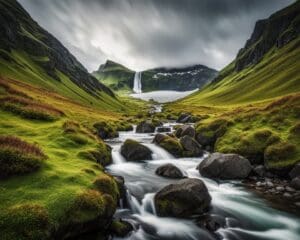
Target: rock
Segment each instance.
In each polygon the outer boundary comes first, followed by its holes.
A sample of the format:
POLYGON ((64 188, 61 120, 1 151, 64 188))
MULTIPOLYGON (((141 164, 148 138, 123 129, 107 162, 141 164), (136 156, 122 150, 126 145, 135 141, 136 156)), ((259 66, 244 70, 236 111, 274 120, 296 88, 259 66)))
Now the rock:
POLYGON ((165 132, 171 132, 171 128, 169 127, 158 127, 157 130, 158 133, 165 132))
POLYGON ((203 153, 201 145, 195 140, 191 137, 187 135, 186 135, 181 138, 180 139, 180 143, 185 151, 187 151, 186 154, 189 157, 198 157, 203 155, 203 153))
POLYGON ((204 213, 208 210, 211 201, 211 197, 203 181, 199 179, 191 179, 189 178, 180 180, 176 183, 168 185, 162 189, 156 194, 154 199, 156 210, 158 215, 162 217, 188 217, 195 214, 200 214, 204 213))
POLYGON ((253 172, 258 176, 260 177, 264 177, 266 172, 265 173, 265 169, 263 165, 259 165, 253 168, 253 172))
POLYGON ((266 181, 266 186, 270 188, 271 188, 275 185, 270 181, 268 181, 267 183, 266 181))
POLYGON ((293 179, 290 184, 291 186, 292 187, 297 190, 300 190, 300 177, 297 177, 293 179))
POLYGON ((160 144, 166 137, 166 135, 159 133, 157 134, 156 134, 153 140, 153 143, 158 144, 160 144))
POLYGON ((176 157, 182 157, 183 155, 183 148, 178 139, 171 137, 167 135, 159 134, 157 134, 154 139, 153 142, 155 143, 176 157))
POLYGON ((188 136, 192 137, 193 139, 195 136, 195 132, 196 134, 194 127, 193 127, 189 125, 185 125, 180 127, 176 130, 175 136, 179 138, 187 135, 188 136))
POLYGON ((152 152, 150 149, 134 140, 128 139, 124 142, 124 143, 121 148, 121 154, 125 157, 127 161, 134 161, 147 160, 152 159, 152 152))
POLYGON ((94 128, 98 129, 97 130, 97 133, 100 138, 104 140, 106 139, 115 138, 119 136, 119 134, 113 127, 109 125, 105 122, 98 122, 94 124, 94 128))
POLYGON ((155 131, 155 125, 152 121, 148 120, 144 121, 143 121, 138 124, 136 130, 137 133, 154 133, 155 131))
POLYGON ((248 176, 252 169, 250 162, 245 158, 239 155, 235 154, 229 154, 213 153, 208 157, 201 162, 198 167, 199 171, 202 176, 210 178, 225 179, 243 179, 248 176))
POLYGON ((294 192, 297 191, 293 188, 288 186, 284 189, 286 189, 286 191, 290 192, 294 192))
POLYGON ((286 189, 282 186, 278 186, 277 188, 276 186, 276 190, 282 192, 286 189))
POLYGON ((299 163, 297 164, 296 164, 290 172, 289 175, 291 179, 293 179, 297 177, 300 177, 300 163, 299 163))
POLYGON ((182 113, 178 118, 176 122, 181 123, 187 123, 191 121, 192 117, 191 115, 186 113, 182 113))
POLYGON ((293 196, 289 193, 286 192, 282 195, 286 198, 291 198, 293 196))
POLYGON ((183 178, 185 177, 183 173, 179 168, 172 164, 166 164, 157 168, 155 173, 160 176, 171 178, 183 178))
POLYGON ((120 196, 120 199, 123 201, 127 200, 126 199, 126 190, 125 181, 124 177, 115 175, 113 176, 117 184, 120 196))
POLYGON ((118 220, 114 220, 111 225, 109 231, 115 236, 123 238, 127 236, 132 230, 133 232, 133 227, 129 222, 122 220, 116 221, 118 220))

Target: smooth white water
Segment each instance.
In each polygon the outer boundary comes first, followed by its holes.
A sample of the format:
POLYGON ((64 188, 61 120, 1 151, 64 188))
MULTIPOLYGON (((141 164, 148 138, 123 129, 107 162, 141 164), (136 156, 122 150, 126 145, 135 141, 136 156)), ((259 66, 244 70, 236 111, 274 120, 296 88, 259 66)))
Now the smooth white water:
POLYGON ((178 91, 155 91, 143 93, 138 93, 129 95, 135 98, 141 99, 146 101, 153 100, 160 103, 165 103, 174 101, 185 97, 193 93, 199 89, 194 89, 196 90, 188 91, 182 91, 184 92, 178 91))
MULTIPOLYGON (((300 218, 290 214, 275 209, 269 206, 268 203, 258 197, 254 194, 245 190, 237 181, 222 181, 218 183, 210 179, 203 178, 196 169, 197 166, 204 158, 187 158, 175 159, 168 153, 164 150, 152 144, 153 134, 137 134, 133 132, 120 132, 120 137, 110 143, 113 148, 113 159, 114 163, 107 168, 109 172, 116 175, 120 175, 124 177, 128 191, 128 209, 119 209, 116 214, 116 218, 120 218, 128 220, 136 226, 134 232, 125 239, 132 240, 209 240, 217 239, 232 240, 300 240, 300 218), (212 197, 210 214, 218 217, 224 219, 224 227, 220 228, 214 235, 196 226, 192 220, 157 217, 153 200, 155 193, 168 184, 176 182, 175 180, 160 177, 155 174, 156 168, 167 163, 171 163, 182 169, 188 177, 202 179, 205 183, 212 197), (128 162, 120 155, 119 151, 121 144, 128 138, 135 139, 149 147, 153 152, 154 160, 150 160, 139 162, 128 162)), ((112 238, 118 240, 122 238, 112 238)))
POLYGON ((142 73, 140 72, 136 72, 134 78, 134 82, 133 91, 137 94, 141 94, 142 92, 142 80, 141 82, 142 73))

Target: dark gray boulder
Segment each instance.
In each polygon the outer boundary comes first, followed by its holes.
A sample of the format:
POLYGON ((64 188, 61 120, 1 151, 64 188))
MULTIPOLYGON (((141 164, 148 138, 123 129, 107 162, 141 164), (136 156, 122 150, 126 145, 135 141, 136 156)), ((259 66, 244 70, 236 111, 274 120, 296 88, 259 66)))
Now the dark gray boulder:
POLYGON ((202 148, 200 144, 193 138, 187 135, 184 136, 180 138, 180 143, 182 146, 185 152, 185 155, 191 157, 195 157, 202 156, 203 154, 202 148))
POLYGON ((184 218, 189 217, 195 214, 201 214, 206 212, 209 208, 211 200, 211 197, 203 181, 199 179, 192 179, 188 178, 180 180, 176 183, 168 185, 159 191, 155 196, 154 201, 156 209, 158 215, 164 217, 180 217, 184 218))
POLYGON ((200 174, 205 177, 217 179, 242 179, 246 178, 251 173, 252 167, 249 161, 245 158, 237 154, 231 154, 213 153, 208 157, 201 162, 198 167, 200 174))
POLYGON ((168 132, 171 132, 171 128, 169 127, 159 127, 156 129, 158 133, 166 132, 164 133, 168 132))
POLYGON ((125 157, 127 161, 134 161, 147 160, 152 159, 152 152, 150 149, 136 141, 131 139, 127 139, 124 143, 121 148, 121 154, 125 157))
POLYGON ((180 123, 186 123, 191 122, 192 117, 191 115, 186 113, 183 113, 178 117, 177 122, 180 123))
POLYGON ((187 135, 192 137, 193 139, 195 136, 195 132, 196 134, 194 127, 193 127, 189 125, 185 125, 180 127, 176 130, 175 136, 179 138, 187 135))
POLYGON ((179 168, 172 164, 166 164, 157 168, 155 173, 160 176, 166 177, 169 178, 183 178, 185 177, 183 173, 179 168))

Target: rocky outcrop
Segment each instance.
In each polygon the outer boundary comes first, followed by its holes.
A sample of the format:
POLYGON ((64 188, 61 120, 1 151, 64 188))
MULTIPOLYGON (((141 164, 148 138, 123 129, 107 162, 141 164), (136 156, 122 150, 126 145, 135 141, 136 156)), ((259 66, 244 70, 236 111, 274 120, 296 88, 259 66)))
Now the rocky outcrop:
POLYGON ((166 164, 157 168, 155 173, 160 176, 166 177, 169 178, 183 178, 185 177, 183 173, 179 168, 172 164, 166 164))
POLYGON ((254 31, 250 39, 246 43, 245 47, 239 51, 235 65, 235 69, 239 71, 243 69, 252 64, 257 64, 270 49, 274 47, 279 48, 284 46, 299 36, 300 32, 299 16, 300 12, 300 2, 296 1, 295 3, 288 7, 273 14, 267 19, 257 21, 254 31))
POLYGON ((174 184, 170 184, 162 189, 156 194, 154 199, 156 210, 158 215, 164 217, 189 217, 195 214, 201 214, 207 211, 210 205, 211 197, 209 193, 207 188, 202 180, 198 179, 183 179, 174 184))
POLYGON ((121 147, 121 154, 125 157, 127 161, 134 161, 147 160, 152 159, 152 152, 150 149, 136 141, 135 140, 127 139, 121 147))
POLYGON ((250 162, 245 158, 239 155, 235 154, 231 154, 213 153, 208 157, 201 162, 198 167, 200 174, 205 177, 216 179, 243 179, 247 177, 250 173, 252 169, 250 162))
POLYGON ((298 177, 300 177, 300 163, 296 164, 290 172, 289 175, 291 179, 298 177))

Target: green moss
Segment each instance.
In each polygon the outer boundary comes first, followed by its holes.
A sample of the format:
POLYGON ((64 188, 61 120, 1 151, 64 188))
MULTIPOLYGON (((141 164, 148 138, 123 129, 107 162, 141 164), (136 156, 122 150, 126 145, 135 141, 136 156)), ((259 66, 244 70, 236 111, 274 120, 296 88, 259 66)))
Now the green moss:
POLYGON ((121 221, 114 220, 111 225, 110 227, 110 231, 116 236, 121 237, 125 237, 129 232, 133 230, 133 227, 129 223, 121 221))
POLYGON ((183 155, 183 148, 178 139, 173 138, 168 136, 166 136, 159 144, 159 146, 163 148, 170 153, 176 157, 182 157, 183 155))
MULTIPOLYGON (((296 157, 296 146, 293 144, 285 142, 281 142, 274 144, 267 147, 264 154, 265 161, 265 165, 271 167, 275 165, 277 164, 275 163, 280 163, 285 161, 288 159, 292 159, 296 157)), ((300 159, 297 159, 298 162, 300 159)))
POLYGON ((97 177, 94 182, 93 184, 94 184, 96 190, 102 193, 111 195, 116 201, 119 199, 119 193, 118 186, 113 177, 106 175, 102 175, 98 177, 97 177))
POLYGON ((50 239, 50 232, 52 228, 47 210, 43 207, 37 204, 23 204, 21 205, 16 205, 0 213, 0 219, 1 239, 6 240, 16 239, 23 240, 29 240, 50 239))

